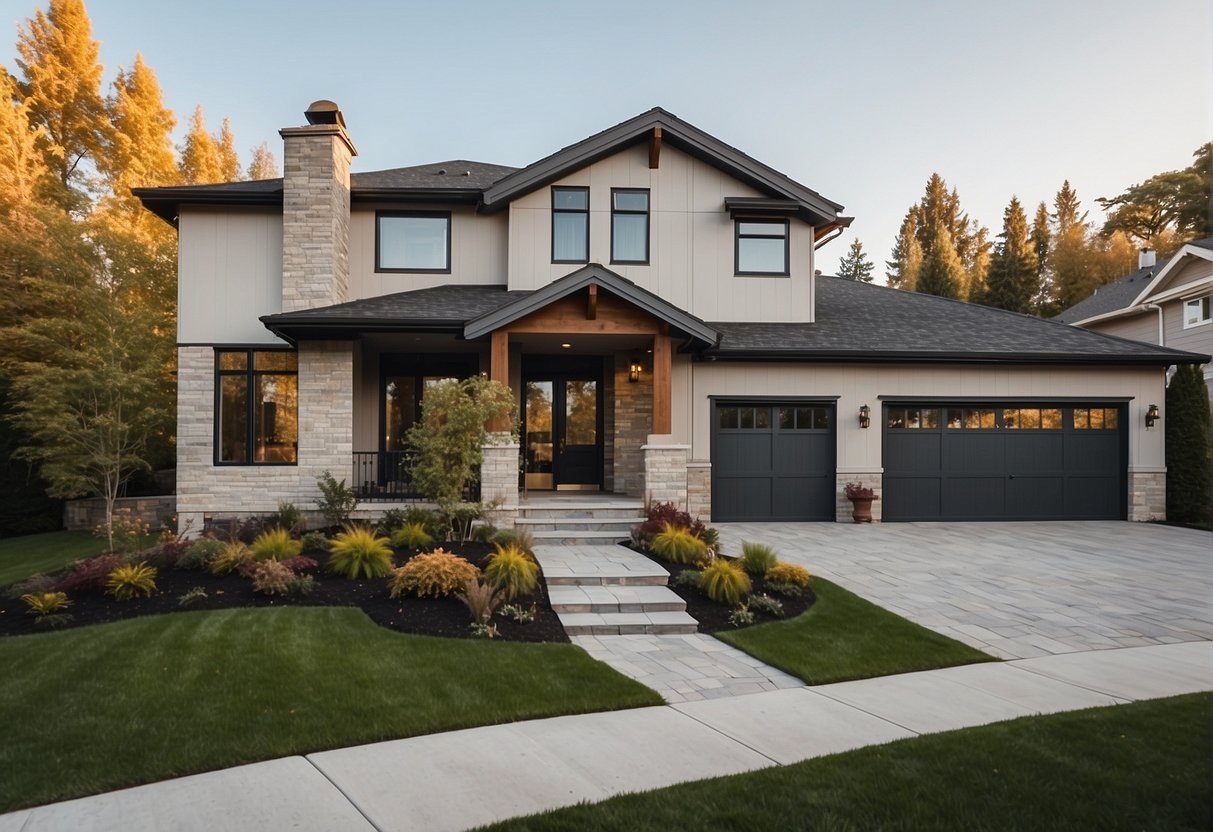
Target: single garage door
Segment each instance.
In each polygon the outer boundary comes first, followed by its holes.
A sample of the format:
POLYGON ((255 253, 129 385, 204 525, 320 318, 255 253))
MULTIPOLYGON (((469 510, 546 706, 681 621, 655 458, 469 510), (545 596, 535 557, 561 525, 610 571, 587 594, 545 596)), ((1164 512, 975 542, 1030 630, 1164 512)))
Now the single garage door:
POLYGON ((773 401, 714 401, 711 443, 712 469, 712 518, 717 521, 818 521, 835 519, 834 475, 835 467, 835 408, 833 402, 773 401))
POLYGON ((1126 515, 1126 468, 1127 450, 1125 404, 965 404, 915 405, 892 403, 884 407, 883 482, 883 519, 888 520, 994 520, 1123 519, 1126 515))

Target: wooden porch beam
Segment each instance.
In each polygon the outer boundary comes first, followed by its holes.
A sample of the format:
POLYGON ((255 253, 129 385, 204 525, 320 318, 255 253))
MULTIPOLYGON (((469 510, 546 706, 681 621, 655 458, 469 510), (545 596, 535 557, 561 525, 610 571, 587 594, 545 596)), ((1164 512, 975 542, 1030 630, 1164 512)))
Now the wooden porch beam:
MULTIPOLYGON (((497 330, 491 333, 490 379, 509 387, 509 332, 505 330, 497 330)), ((489 421, 486 427, 489 432, 504 432, 510 429, 508 418, 499 417, 489 421)))
POLYGON ((586 320, 596 320, 597 316, 597 285, 592 283, 588 286, 588 293, 586 315, 586 320))
POLYGON ((672 431, 672 348, 671 339, 668 334, 655 335, 653 342, 653 369, 652 434, 669 435, 672 431))
POLYGON ((663 135, 662 127, 658 126, 653 128, 653 133, 650 139, 649 152, 649 169, 658 169, 663 135))

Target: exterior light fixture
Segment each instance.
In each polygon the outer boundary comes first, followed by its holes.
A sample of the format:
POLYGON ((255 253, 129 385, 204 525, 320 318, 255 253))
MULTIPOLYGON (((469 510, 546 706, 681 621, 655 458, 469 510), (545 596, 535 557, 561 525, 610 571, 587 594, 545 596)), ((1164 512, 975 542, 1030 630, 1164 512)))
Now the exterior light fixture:
POLYGON ((859 409, 859 424, 861 429, 866 429, 870 427, 870 407, 866 404, 859 409))
POLYGON ((630 363, 629 368, 629 383, 637 383, 643 370, 643 366, 638 358, 633 358, 630 363))
POLYGON ((572 344, 568 342, 563 342, 560 346, 565 349, 568 349, 572 347, 572 344))
POLYGON ((1155 422, 1160 418, 1160 412, 1158 406, 1155 404, 1150 404, 1146 412, 1145 417, 1146 426, 1149 428, 1154 426, 1155 422))

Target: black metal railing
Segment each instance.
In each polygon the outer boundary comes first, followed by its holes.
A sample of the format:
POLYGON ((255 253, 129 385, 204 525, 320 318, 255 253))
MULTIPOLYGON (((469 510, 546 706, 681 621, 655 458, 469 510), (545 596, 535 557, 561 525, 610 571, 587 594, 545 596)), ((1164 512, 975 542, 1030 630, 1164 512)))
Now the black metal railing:
MULTIPOLYGON (((353 452, 353 486, 361 502, 414 502, 426 500, 425 496, 416 489, 413 478, 413 469, 416 463, 416 453, 410 450, 378 452, 353 452)), ((480 502, 480 479, 479 472, 477 468, 464 488, 464 499, 471 502, 480 502)))

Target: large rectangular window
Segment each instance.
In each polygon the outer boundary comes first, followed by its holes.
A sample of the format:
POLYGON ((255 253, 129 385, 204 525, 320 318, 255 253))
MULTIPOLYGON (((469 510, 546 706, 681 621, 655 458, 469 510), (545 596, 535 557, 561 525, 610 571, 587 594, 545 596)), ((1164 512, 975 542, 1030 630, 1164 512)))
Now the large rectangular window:
POLYGON ((612 248, 611 263, 647 264, 649 260, 649 191, 641 189, 612 189, 612 248))
POLYGON ((589 259, 588 243, 589 239, 589 189, 584 187, 553 187, 551 191, 552 201, 552 263, 586 263, 589 259))
POLYGON ((1209 323, 1211 319, 1211 295, 1202 297, 1186 300, 1183 307, 1184 313, 1184 327, 1187 328, 1209 323))
POLYGON ((735 272, 739 275, 766 275, 785 276, 789 274, 789 228, 787 220, 748 219, 736 218, 735 223, 735 272))
POLYGON ((293 464, 297 463, 298 429, 297 355, 294 351, 217 350, 216 358, 216 464, 293 464))
POLYGON ((394 212, 378 212, 376 216, 376 272, 450 273, 451 217, 448 213, 394 212))

